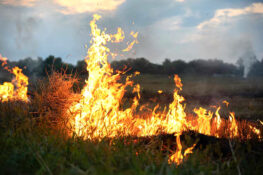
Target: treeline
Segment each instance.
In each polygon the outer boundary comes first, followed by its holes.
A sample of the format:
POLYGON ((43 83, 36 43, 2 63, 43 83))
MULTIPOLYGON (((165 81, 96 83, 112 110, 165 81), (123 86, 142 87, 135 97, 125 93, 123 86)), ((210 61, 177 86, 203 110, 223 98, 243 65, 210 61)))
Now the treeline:
POLYGON ((180 60, 176 60, 172 61, 169 59, 165 59, 165 61, 161 64, 155 64, 148 61, 147 59, 143 58, 138 58, 136 59, 130 59, 118 61, 115 61, 111 64, 114 69, 120 70, 126 67, 127 67, 128 71, 128 73, 131 73, 135 71, 138 71, 142 73, 157 74, 164 74, 171 75, 175 74, 182 75, 192 75, 207 76, 216 75, 221 76, 219 75, 226 76, 242 76, 242 71, 243 68, 233 65, 234 64, 225 63, 221 60, 214 59, 210 60, 204 60, 200 59, 187 62, 180 60))
MULTIPOLYGON (((237 64, 238 65, 223 62, 222 60, 214 59, 207 60, 199 59, 188 62, 181 60, 177 60, 171 61, 170 59, 166 59, 162 64, 155 64, 144 58, 139 58, 133 59, 129 58, 129 59, 117 61, 113 61, 111 64, 114 70, 123 70, 128 73, 132 73, 138 71, 144 74, 162 74, 171 75, 176 74, 180 75, 215 76, 229 76, 242 77, 244 72, 244 67, 247 65, 237 64)), ((84 60, 78 61, 76 65, 69 64, 64 62, 60 57, 50 56, 45 59, 39 58, 37 59, 27 58, 17 61, 8 61, 8 65, 11 67, 17 66, 23 69, 23 73, 28 76, 34 78, 45 77, 53 71, 59 71, 63 70, 66 74, 88 75, 88 72, 86 70, 86 64, 84 60)), ((263 60, 255 62, 251 67, 250 65, 250 72, 249 70, 248 77, 263 76, 263 60)), ((1 67, 0 72, 1 79, 6 79, 7 75, 6 71, 1 67)))

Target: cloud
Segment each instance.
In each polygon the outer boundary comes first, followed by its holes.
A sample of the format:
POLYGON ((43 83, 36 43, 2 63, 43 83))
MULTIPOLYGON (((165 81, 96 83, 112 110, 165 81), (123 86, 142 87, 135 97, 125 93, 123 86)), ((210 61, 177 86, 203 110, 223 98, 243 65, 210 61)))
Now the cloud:
POLYGON ((230 18, 235 17, 242 15, 251 14, 263 14, 263 3, 254 3, 244 8, 236 9, 231 8, 225 9, 220 9, 216 11, 214 17, 207 21, 205 21, 201 23, 196 27, 199 29, 204 29, 205 27, 216 26, 226 21, 230 18))
POLYGON ((34 6, 37 0, 0 0, 0 4, 6 5, 19 6, 25 6, 30 7, 34 6))
POLYGON ((184 2, 186 0, 174 0, 177 2, 184 2))
POLYGON ((118 6, 125 2, 125 0, 54 0, 54 2, 62 7, 62 9, 60 10, 58 10, 64 14, 75 14, 80 13, 91 12, 93 13, 97 11, 111 11, 115 10, 118 6))
POLYGON ((178 16, 174 16, 172 17, 166 18, 156 22, 153 26, 155 28, 163 28, 163 29, 172 31, 179 30, 181 28, 182 18, 178 16))
POLYGON ((41 6, 43 7, 44 5, 50 7, 63 14, 76 14, 89 12, 92 13, 99 11, 111 11, 115 10, 118 6, 125 2, 127 0, 0 0, 0 5, 20 6, 25 7, 36 7, 36 8, 41 6))
MULTIPOLYGON (((244 8, 228 8, 216 10, 213 17, 210 19, 201 23, 193 28, 189 28, 189 31, 182 35, 179 39, 180 44, 190 47, 192 51, 188 52, 199 56, 205 58, 218 58, 223 59, 229 62, 235 62, 237 58, 241 56, 245 52, 249 51, 254 52, 258 57, 262 57, 262 40, 260 32, 263 25, 262 14, 263 16, 263 3, 254 3, 244 8)), ((185 31, 187 29, 183 28, 181 29, 185 31)))

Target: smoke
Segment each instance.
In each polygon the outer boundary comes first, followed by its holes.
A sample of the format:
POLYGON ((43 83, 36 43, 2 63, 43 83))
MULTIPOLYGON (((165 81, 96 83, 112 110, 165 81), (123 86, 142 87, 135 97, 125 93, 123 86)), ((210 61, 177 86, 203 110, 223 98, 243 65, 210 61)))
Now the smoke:
POLYGON ((250 47, 246 49, 240 57, 237 62, 237 63, 241 68, 242 66, 244 70, 243 75, 244 78, 248 78, 247 77, 253 65, 258 62, 257 58, 254 52, 252 47, 250 47))
POLYGON ((38 23, 35 18, 31 17, 27 17, 29 18, 19 19, 16 22, 16 39, 15 37, 17 48, 19 49, 23 49, 23 47, 30 44, 30 45, 34 46, 34 32, 38 25, 38 23))

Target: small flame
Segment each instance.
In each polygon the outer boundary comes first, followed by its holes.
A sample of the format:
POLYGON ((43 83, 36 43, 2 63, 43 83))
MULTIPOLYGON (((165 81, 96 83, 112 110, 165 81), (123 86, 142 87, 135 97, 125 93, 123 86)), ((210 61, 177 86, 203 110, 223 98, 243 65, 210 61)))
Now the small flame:
POLYGON ((138 35, 138 32, 136 32, 136 33, 132 31, 130 34, 134 39, 128 46, 128 47, 122 50, 123 52, 127 52, 131 50, 133 48, 134 44, 138 44, 139 43, 137 39, 138 35))
POLYGON ((117 43, 122 42, 124 40, 125 36, 123 31, 120 27, 119 29, 118 27, 117 32, 115 35, 111 35, 111 38, 114 39, 110 42, 117 43))
POLYGON ((229 121, 230 119, 230 136, 231 138, 238 137, 238 128, 237 123, 235 119, 235 113, 234 112, 230 112, 229 121))
POLYGON ((182 145, 180 139, 180 135, 178 135, 180 134, 176 135, 176 139, 177 147, 176 152, 169 157, 168 162, 169 164, 173 164, 173 163, 177 165, 181 164, 182 163, 185 156, 192 153, 194 148, 196 144, 195 144, 192 146, 188 148, 184 151, 184 154, 182 154, 182 145))
POLYGON ((228 107, 229 106, 229 102, 225 100, 222 102, 228 107))
POLYGON ((263 138, 261 136, 261 131, 257 128, 253 126, 249 125, 249 127, 252 131, 254 134, 258 136, 258 140, 259 139, 263 138))
POLYGON ((0 55, 0 59, 2 62, 2 66, 4 66, 4 69, 8 70, 11 73, 15 75, 15 77, 12 81, 12 83, 10 82, 4 82, 3 85, 0 85, 0 101, 3 102, 14 100, 18 100, 26 102, 28 102, 27 92, 28 88, 28 77, 23 74, 21 69, 17 67, 15 67, 12 69, 11 69, 7 66, 7 58, 5 58, 0 55))

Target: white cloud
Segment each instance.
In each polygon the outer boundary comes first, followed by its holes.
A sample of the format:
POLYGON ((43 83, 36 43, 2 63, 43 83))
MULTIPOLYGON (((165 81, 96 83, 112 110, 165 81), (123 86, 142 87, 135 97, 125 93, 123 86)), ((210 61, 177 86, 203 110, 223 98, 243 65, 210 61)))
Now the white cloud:
POLYGON ((174 0, 177 2, 184 2, 186 0, 174 0))
POLYGON ((31 7, 35 5, 36 0, 0 0, 0 4, 8 5, 17 6, 24 6, 31 7))
POLYGON ((125 2, 125 0, 54 0, 54 2, 62 7, 62 10, 59 11, 65 14, 69 14, 82 13, 88 12, 105 11, 111 11, 115 10, 118 6, 125 2))
POLYGON ((89 12, 93 13, 99 11, 111 11, 115 10, 118 6, 125 2, 127 0, 0 0, 0 5, 22 6, 29 7, 36 7, 43 6, 43 4, 50 7, 54 8, 61 13, 66 14, 73 14, 89 12))
POLYGON ((164 19, 156 22, 153 27, 155 28, 159 28, 171 31, 173 31, 177 30, 181 28, 182 18, 178 16, 172 16, 174 17, 166 18, 164 19))
POLYGON ((220 9, 216 11, 214 17, 208 20, 201 23, 197 26, 198 29, 202 29, 206 27, 216 26, 234 17, 241 16, 239 15, 254 14, 263 14, 263 3, 254 3, 249 6, 244 8, 236 9, 231 8, 227 9, 220 9))

